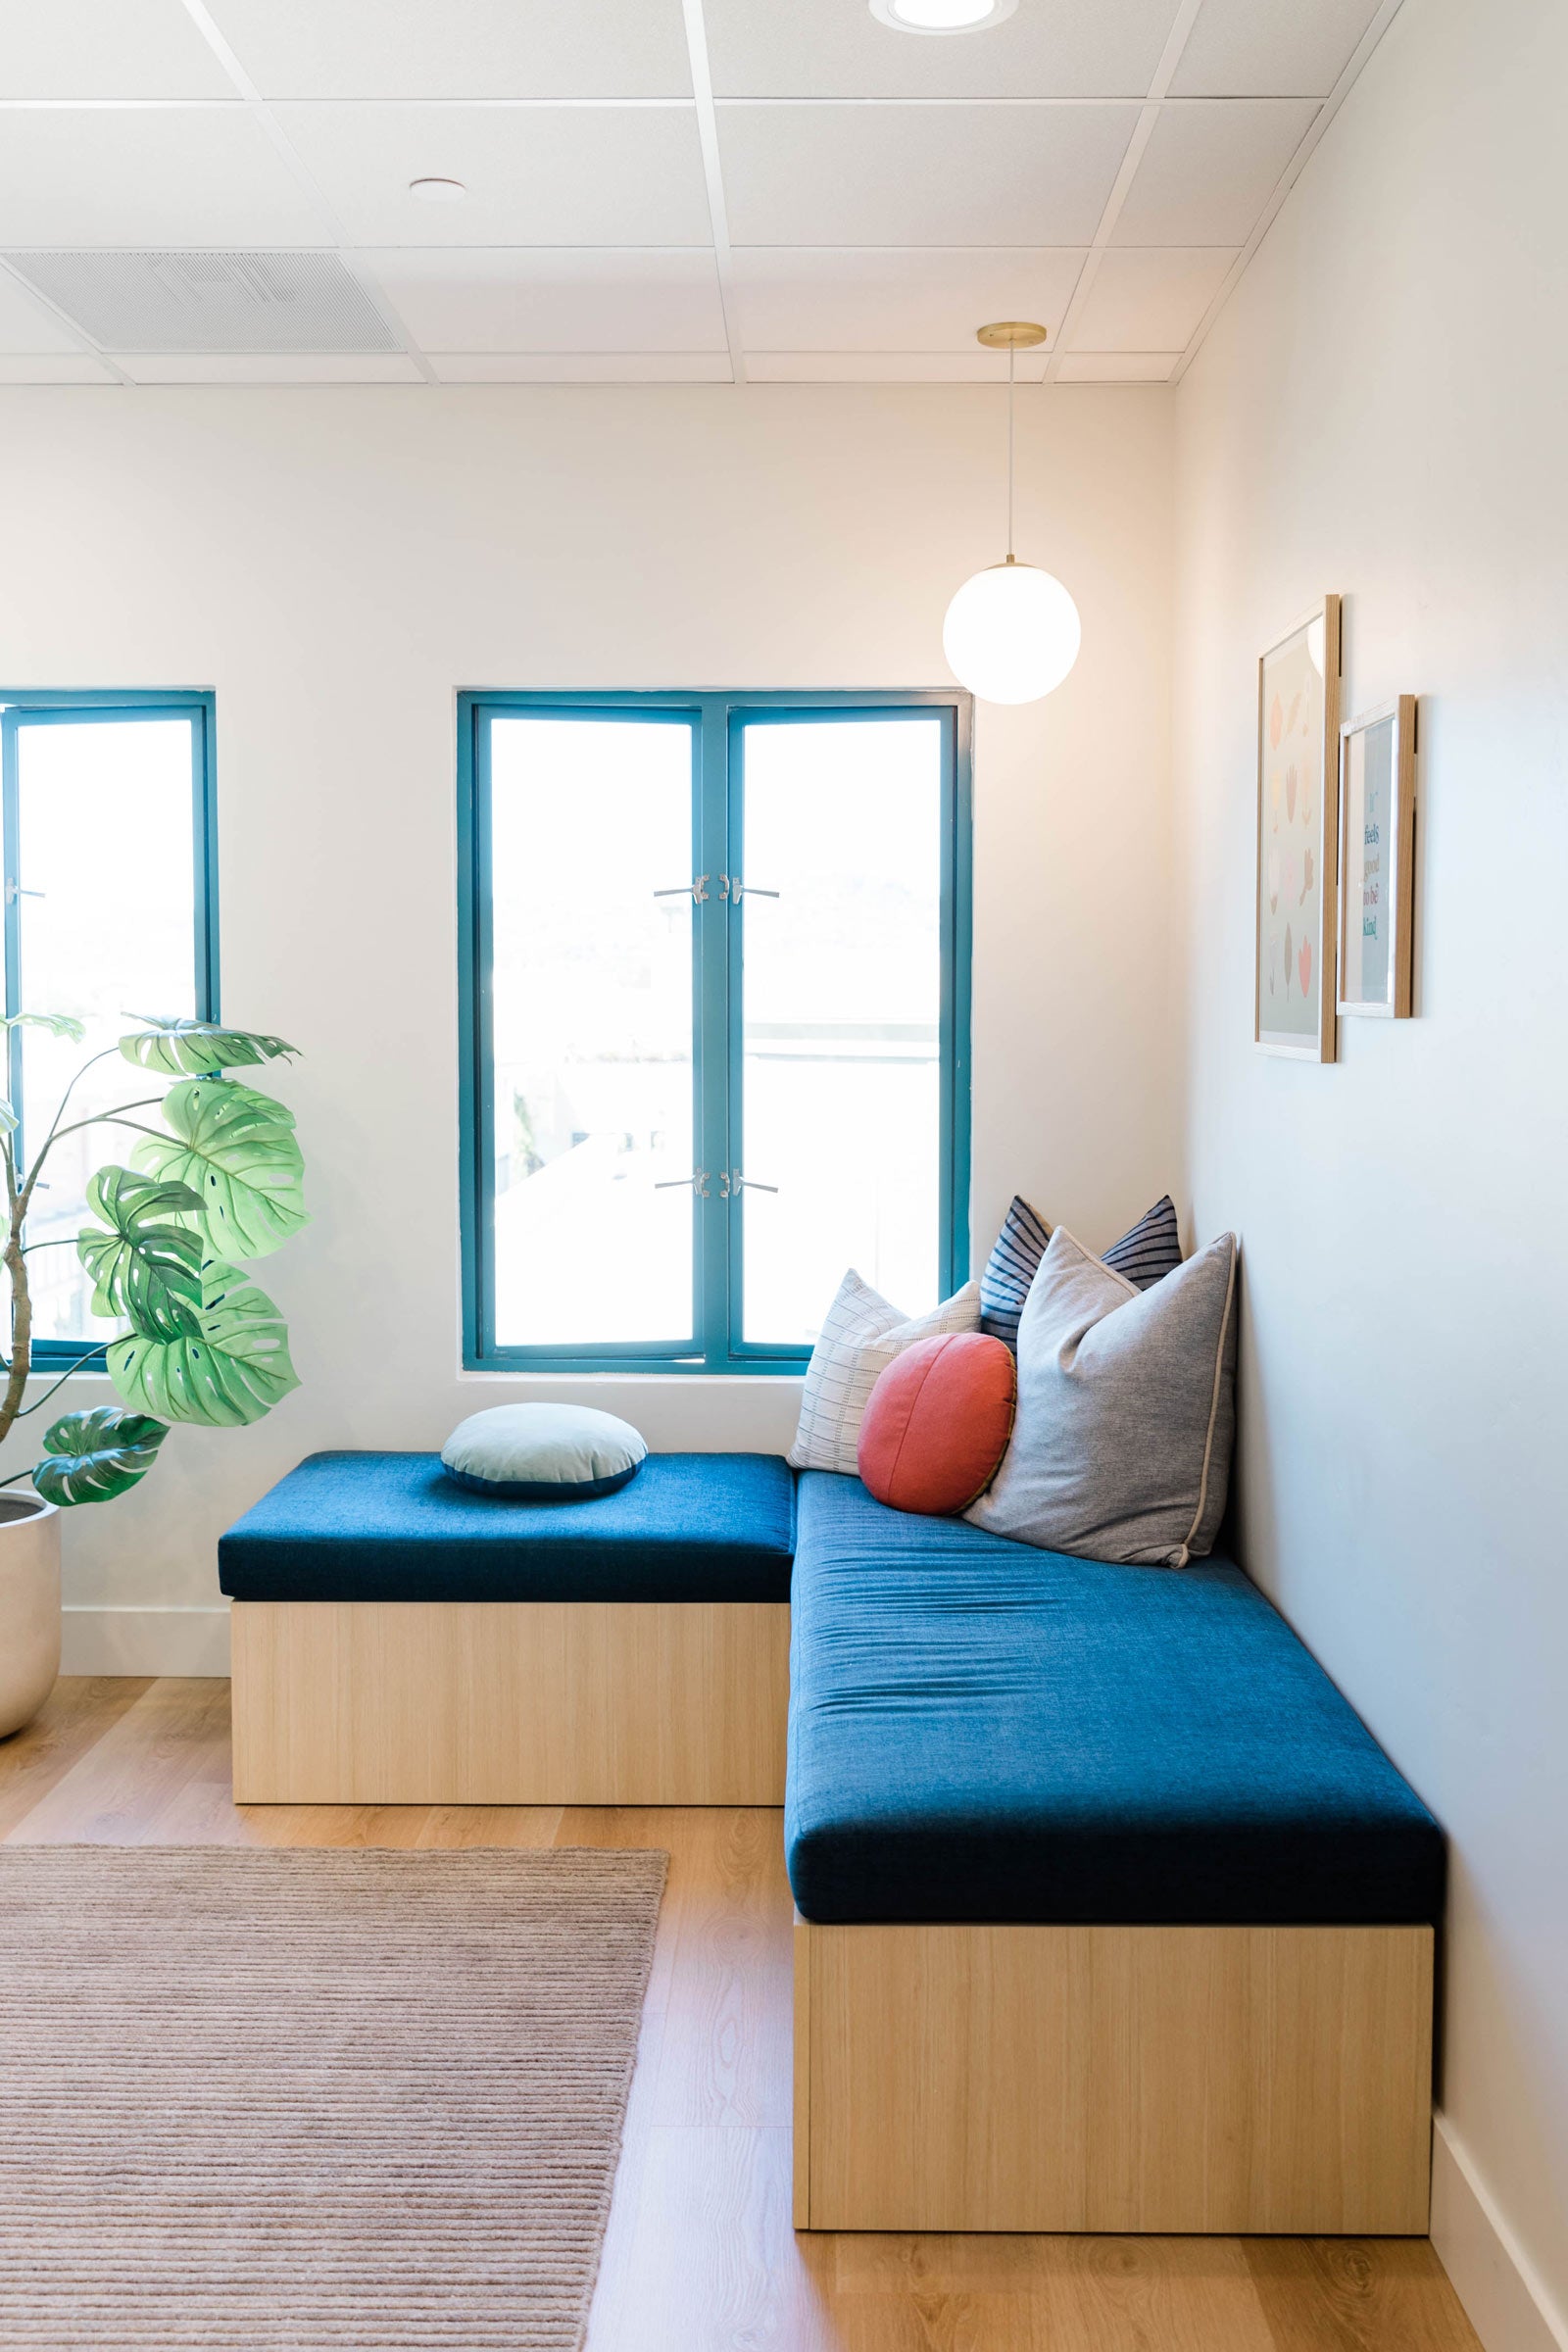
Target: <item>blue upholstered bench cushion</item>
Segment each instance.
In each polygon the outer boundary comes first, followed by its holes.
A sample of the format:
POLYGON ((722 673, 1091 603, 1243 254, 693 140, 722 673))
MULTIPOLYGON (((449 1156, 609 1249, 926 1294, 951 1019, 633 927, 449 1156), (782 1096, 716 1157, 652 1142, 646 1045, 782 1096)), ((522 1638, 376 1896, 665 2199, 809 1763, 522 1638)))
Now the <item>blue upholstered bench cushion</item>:
POLYGON ((1444 1841, 1435 1822, 1286 1623, 1238 1568, 1217 1559, 1180 1571, 1105 1565, 1032 1548, 955 1521, 908 1517, 874 1501, 856 1478, 809 1472, 800 1482, 786 1832, 790 1877, 799 1910, 811 1921, 1094 1922, 1165 1924, 1436 1922, 1443 1898, 1444 1841))
POLYGON ((743 1453, 651 1454, 628 1486, 610 1495, 560 1502, 505 1501, 464 1491, 445 1475, 438 1454, 344 1451, 311 1455, 258 1502, 220 1540, 220 1578, 224 1592, 245 1600, 443 1600, 787 1601, 793 1545, 793 1479, 781 1456, 743 1453))

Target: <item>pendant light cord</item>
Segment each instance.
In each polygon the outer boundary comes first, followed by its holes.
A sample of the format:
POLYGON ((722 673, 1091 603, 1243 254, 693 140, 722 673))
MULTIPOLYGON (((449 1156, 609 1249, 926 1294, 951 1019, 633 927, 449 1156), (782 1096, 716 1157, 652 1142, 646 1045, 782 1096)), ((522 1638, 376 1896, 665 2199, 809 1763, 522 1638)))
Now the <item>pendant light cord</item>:
POLYGON ((1007 563, 1013 563, 1014 465, 1014 406, 1015 347, 1010 341, 1008 345, 1007 459, 1007 563))

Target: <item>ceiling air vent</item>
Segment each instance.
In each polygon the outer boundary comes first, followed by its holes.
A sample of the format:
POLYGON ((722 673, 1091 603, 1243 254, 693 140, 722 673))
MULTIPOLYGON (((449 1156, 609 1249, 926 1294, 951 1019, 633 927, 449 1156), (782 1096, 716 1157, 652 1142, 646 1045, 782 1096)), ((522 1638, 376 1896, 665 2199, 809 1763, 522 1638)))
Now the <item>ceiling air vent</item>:
POLYGON ((13 269, 105 350, 126 353, 367 353, 398 350, 402 346, 353 275, 333 254, 321 252, 104 251, 22 251, 4 256, 13 269))

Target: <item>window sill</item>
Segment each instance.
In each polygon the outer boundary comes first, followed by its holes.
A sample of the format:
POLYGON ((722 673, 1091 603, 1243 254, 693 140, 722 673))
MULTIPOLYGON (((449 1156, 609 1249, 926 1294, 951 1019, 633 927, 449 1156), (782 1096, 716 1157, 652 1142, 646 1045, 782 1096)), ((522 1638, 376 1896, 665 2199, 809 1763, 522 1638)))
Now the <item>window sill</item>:
POLYGON ((714 1370, 700 1365, 684 1368, 674 1365, 630 1367, 623 1362, 593 1366, 577 1363, 572 1365, 461 1366, 458 1375, 461 1384, 486 1385, 531 1383, 573 1386, 630 1385, 721 1388, 800 1388, 806 1367, 788 1370, 714 1370))

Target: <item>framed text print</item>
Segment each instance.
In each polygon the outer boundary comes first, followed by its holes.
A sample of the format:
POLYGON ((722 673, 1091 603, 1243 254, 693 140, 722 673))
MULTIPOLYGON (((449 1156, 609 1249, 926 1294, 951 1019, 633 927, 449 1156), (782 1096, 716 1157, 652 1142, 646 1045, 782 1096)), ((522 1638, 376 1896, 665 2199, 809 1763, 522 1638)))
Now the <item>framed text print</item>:
POLYGON ((1411 1012, 1413 869, 1417 698, 1404 694, 1396 701, 1347 722, 1341 732, 1338 1005, 1339 1011, 1406 1018, 1411 1012))
POLYGON ((1332 1061, 1336 1051, 1335 931, 1341 613, 1341 599, 1333 594, 1263 655, 1258 664, 1255 1039, 1267 1051, 1316 1061, 1332 1061))

